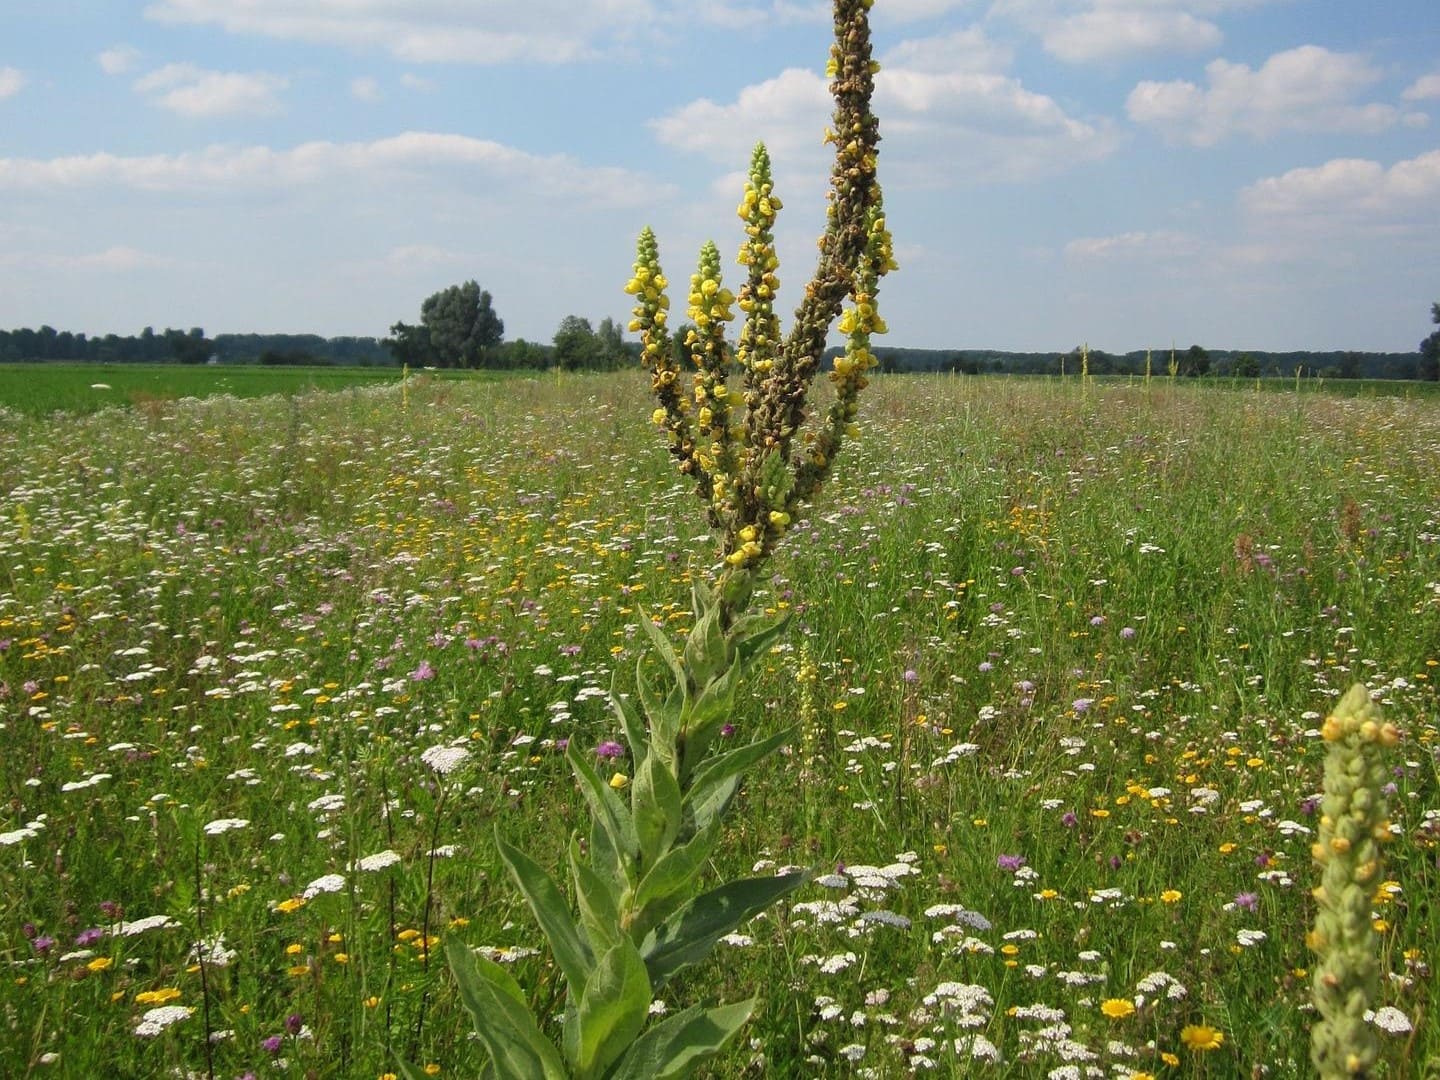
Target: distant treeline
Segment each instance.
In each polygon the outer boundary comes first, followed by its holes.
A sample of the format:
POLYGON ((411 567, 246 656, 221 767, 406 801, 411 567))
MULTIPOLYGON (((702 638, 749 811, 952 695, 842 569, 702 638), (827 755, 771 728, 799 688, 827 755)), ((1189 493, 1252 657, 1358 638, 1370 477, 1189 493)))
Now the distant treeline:
POLYGON ((992 350, 940 350, 879 347, 874 350, 883 372, 936 372, 1034 374, 1080 374, 1083 365, 1092 375, 1128 374, 1143 375, 1148 368, 1156 376, 1169 375, 1172 363, 1178 376, 1282 377, 1400 379, 1437 378, 1432 365, 1423 364, 1420 352, 1388 353, 1350 351, 1316 351, 1208 350, 1196 345, 1183 350, 1143 350, 1114 354, 1096 349, 1074 349, 1067 353, 1007 352, 992 350))
MULTIPOLYGON (((1440 374, 1432 358, 1419 351, 1409 353, 1209 350, 1194 344, 1184 350, 1133 351, 1121 354, 1077 347, 1066 353, 967 349, 957 350, 881 347, 874 349, 884 373, 931 372, 1034 374, 1079 374, 1084 366, 1092 375, 1141 374, 1168 375, 1173 362, 1179 376, 1277 377, 1399 379, 1436 379, 1440 374)), ((46 327, 0 331, 0 362, 201 363, 284 365, 397 365, 403 355, 414 366, 451 366, 429 351, 408 355, 405 338, 327 337, 311 334, 221 334, 209 339, 201 328, 155 330, 148 326, 135 336, 89 336, 46 327)), ((613 368, 637 361, 638 345, 622 341, 618 326, 607 318, 593 331, 588 320, 568 315, 549 345, 519 339, 490 345, 480 366, 495 368, 613 368)))
POLYGON ((0 362, 62 361, 112 363, 226 363, 372 365, 393 364, 395 360, 379 339, 368 337, 323 337, 312 334, 221 334, 209 339, 201 328, 155 330, 151 326, 132 336, 110 334, 92 337, 44 326, 34 329, 0 330, 0 362))

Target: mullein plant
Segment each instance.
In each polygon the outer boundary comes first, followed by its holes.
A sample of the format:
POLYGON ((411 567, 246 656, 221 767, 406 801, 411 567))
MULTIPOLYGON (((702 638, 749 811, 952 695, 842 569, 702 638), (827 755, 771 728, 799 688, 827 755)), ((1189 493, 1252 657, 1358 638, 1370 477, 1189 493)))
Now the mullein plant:
POLYGON ((1400 741, 1397 728, 1385 721, 1363 685, 1356 685, 1347 692, 1324 722, 1321 733, 1327 745, 1319 835, 1312 852, 1322 881, 1313 891, 1319 911, 1308 941, 1318 957, 1312 984, 1313 1000, 1320 1019, 1312 1029, 1311 1058, 1322 1080, 1369 1076, 1379 1057, 1379 1032, 1366 1016, 1376 1007, 1382 978, 1371 901, 1381 879, 1381 849, 1391 836, 1384 790, 1388 777, 1384 750, 1400 741))
POLYGON ((669 299, 654 234, 647 227, 638 242, 634 276, 627 286, 656 402, 653 415, 682 474, 692 480, 720 546, 712 573, 697 575, 692 594, 694 624, 681 647, 642 616, 652 652, 638 661, 634 699, 613 691, 610 701, 628 744, 633 770, 605 779, 573 740, 565 752, 593 818, 585 842, 572 836, 567 857, 575 902, 541 865, 497 835, 498 851, 544 933, 566 987, 558 1048, 547 1036, 550 1017, 534 1015, 518 982, 501 967, 452 938, 446 955, 489 1060, 481 1075, 549 1080, 562 1077, 638 1080, 688 1076, 733 1040, 756 1006, 756 998, 729 1005, 694 1005, 651 1023, 655 995, 676 972, 705 958, 718 940, 806 880, 806 872, 740 879, 702 889, 702 878, 745 770, 778 750, 793 735, 789 729, 735 748, 721 742, 742 681, 785 630, 785 617, 746 613, 757 574, 796 517, 822 486, 845 439, 856 433, 857 399, 875 362, 870 337, 886 331, 875 305, 879 279, 895 266, 876 176, 878 124, 870 109, 874 77, 868 14, 872 0, 834 0, 835 39, 827 69, 836 106, 826 140, 837 147, 819 261, 786 335, 774 313, 778 283, 773 228, 780 205, 764 146, 755 149, 739 214, 746 226, 739 257, 748 274, 737 296, 721 284, 720 255, 713 242, 705 246, 687 292, 689 370, 682 370, 668 325, 669 299), (808 422, 807 397, 835 320, 847 343, 828 374, 836 393, 827 411, 808 422), (737 309, 745 316, 735 346, 725 336, 737 309))

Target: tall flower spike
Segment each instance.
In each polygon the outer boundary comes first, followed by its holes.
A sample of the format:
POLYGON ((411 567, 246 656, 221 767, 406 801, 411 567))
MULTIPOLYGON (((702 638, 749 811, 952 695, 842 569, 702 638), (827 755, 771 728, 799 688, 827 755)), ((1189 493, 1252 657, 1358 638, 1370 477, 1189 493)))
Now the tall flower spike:
POLYGON ((1372 895, 1381 875, 1381 846, 1390 836, 1383 787, 1389 781, 1382 748, 1398 743, 1399 731, 1383 719, 1365 687, 1357 684, 1348 691, 1322 726, 1321 733, 1328 744, 1319 835, 1311 851, 1322 880, 1313 892, 1319 910, 1308 943, 1319 956, 1311 989, 1320 1020, 1312 1029, 1311 1058, 1323 1080, 1369 1075, 1379 1057, 1378 1033, 1364 1015, 1379 1002, 1380 964, 1372 921, 1372 895))
POLYGON ((731 365, 730 349, 725 339, 725 324, 736 317, 731 309, 736 297, 721 283, 720 256, 714 242, 707 242, 702 249, 697 270, 691 278, 687 316, 695 325, 685 340, 696 369, 693 378, 693 396, 696 414, 697 457, 711 484, 708 491, 702 489, 701 496, 707 499, 707 513, 712 527, 720 527, 733 492, 738 466, 737 447, 730 428, 732 407, 728 378, 731 365))
POLYGON ((651 371, 651 387, 658 404, 652 415, 653 421, 668 431, 670 454, 676 458, 681 472, 694 477, 702 492, 709 492, 710 478, 699 463, 692 428, 689 396, 683 392, 671 337, 667 325, 670 303, 666 290, 668 283, 660 267, 657 241, 652 229, 646 227, 639 236, 634 272, 625 289, 636 301, 629 329, 640 334, 642 363, 651 371))
MULTIPOLYGON (((856 398, 874 361, 868 338, 885 330, 874 309, 877 279, 894 266, 875 173, 879 125, 870 108, 877 66, 872 58, 868 14, 872 0, 834 0, 834 40, 827 69, 836 110, 824 140, 835 147, 825 230, 820 241, 820 257, 787 336, 781 336, 774 308, 777 285, 773 229, 779 203, 764 146, 755 148, 740 211, 746 233, 739 260, 749 271, 738 301, 747 318, 732 359, 722 333, 733 299, 721 286, 712 246, 707 246, 690 291, 690 316, 696 327, 684 342, 696 367, 694 393, 689 397, 693 424, 680 422, 673 403, 662 397, 656 415, 672 430, 672 452, 696 479, 712 527, 719 535, 722 563, 714 582, 721 628, 727 628, 745 606, 755 574, 787 527, 799 503, 817 491, 847 432, 854 430, 856 398), (823 357, 829 328, 840 315, 847 294, 855 300, 846 353, 833 376, 838 399, 798 451, 792 446, 807 421, 807 394, 823 357), (741 395, 732 393, 726 378, 734 365, 742 372, 744 419, 737 420, 741 395)), ((646 338, 647 362, 656 367, 664 361, 646 338)), ((655 385, 659 395, 668 376, 657 367, 655 385)))

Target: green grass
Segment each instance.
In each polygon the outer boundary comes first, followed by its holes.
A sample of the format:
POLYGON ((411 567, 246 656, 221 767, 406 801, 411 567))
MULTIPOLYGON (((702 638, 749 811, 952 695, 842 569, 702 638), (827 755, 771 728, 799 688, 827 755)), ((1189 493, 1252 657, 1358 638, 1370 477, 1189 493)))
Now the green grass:
MULTIPOLYGON (((939 1076, 1039 1076, 1085 1054, 1108 1076, 1292 1076, 1306 1071, 1310 835, 1323 751, 1315 732, 1333 695, 1364 679, 1407 735, 1396 751, 1386 892, 1375 901, 1388 1000, 1415 1023, 1415 1035, 1388 1038, 1383 1076, 1417 1076, 1440 1049, 1434 998, 1440 651, 1440 410, 1432 400, 1116 382, 907 377, 879 379, 862 404, 862 431, 808 520, 794 527, 756 603, 796 615, 763 676, 742 692, 734 739, 801 725, 784 765, 753 773, 715 862, 717 880, 763 865, 805 864, 824 875, 666 990, 669 1006, 762 994, 763 1005, 715 1076, 892 1076, 932 1064, 939 1076), (1224 1034, 1218 1050, 1187 1049, 1181 1030, 1202 1023, 1224 1034), (972 1061, 975 1034, 997 1047, 1003 1065, 972 1061), (1139 1008, 1112 1020, 1099 1007, 1113 997, 1139 1008)), ((493 849, 494 828, 552 867, 585 812, 556 745, 617 738, 602 692, 632 679, 642 615, 684 630, 689 574, 712 556, 692 490, 677 479, 652 428, 640 375, 394 384, 305 396, 168 400, 55 421, 0 415, 0 723, 0 1075, 24 1076, 54 1054, 47 1076, 206 1074, 208 1025, 215 1076, 276 1075, 268 1038, 296 1076, 375 1077, 395 1069, 395 1054, 465 1077, 479 1065, 437 945, 448 936, 501 950, 536 1003, 557 1006, 561 985, 493 849), (193 1012, 151 1038, 134 1034, 144 1014, 170 997, 193 1012), (440 778, 419 754, 456 741, 471 751, 463 769, 440 778), (196 965, 190 943, 221 937, 229 962, 196 965), (176 925, 123 936, 119 923, 163 916, 176 925), (355 865, 385 851, 394 866, 355 865)))
MULTIPOLYGON (((0 407, 17 410, 25 415, 41 417, 58 412, 82 414, 113 406, 151 407, 157 403, 179 398, 224 395, 243 398, 294 394, 398 383, 402 369, 372 367, 194 366, 171 364, 0 364, 0 407)), ((427 377, 452 378, 477 377, 476 372, 426 372, 427 377)))

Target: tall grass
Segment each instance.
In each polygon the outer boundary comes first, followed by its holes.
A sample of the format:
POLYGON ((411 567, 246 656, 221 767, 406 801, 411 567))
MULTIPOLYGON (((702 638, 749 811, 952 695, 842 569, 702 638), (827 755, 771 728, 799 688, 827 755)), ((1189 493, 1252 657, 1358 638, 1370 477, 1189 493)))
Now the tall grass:
MULTIPOLYGON (((736 724, 738 739, 805 722, 784 769, 754 774, 714 875, 805 864, 820 876, 691 976, 722 1001, 765 987, 766 1002, 716 1076, 1000 1075, 1296 1076, 1307 1062, 1310 889, 1325 712, 1350 681, 1366 681, 1407 736, 1395 750, 1388 876, 1373 899, 1385 999, 1414 1029, 1382 1036, 1381 1076, 1417 1076, 1440 1048, 1432 998, 1440 805, 1435 682, 1440 661, 1440 411, 1429 401, 1120 384, 938 377, 876 380, 852 458, 778 552, 759 606, 796 614, 736 724)), ((478 1055, 441 960, 444 939, 488 947, 542 998, 561 986, 492 848, 493 823, 550 867, 584 808, 558 747, 617 739, 602 693, 642 648, 631 631, 639 603, 682 631, 689 574, 712 556, 684 487, 651 439, 641 375, 416 384, 284 398, 167 401, 58 422, 0 417, 0 740, 0 1075, 278 1075, 383 1076, 401 1054, 445 1074, 472 1072, 478 1055), (421 755, 463 745, 470 755, 454 772, 438 773, 421 755)))

